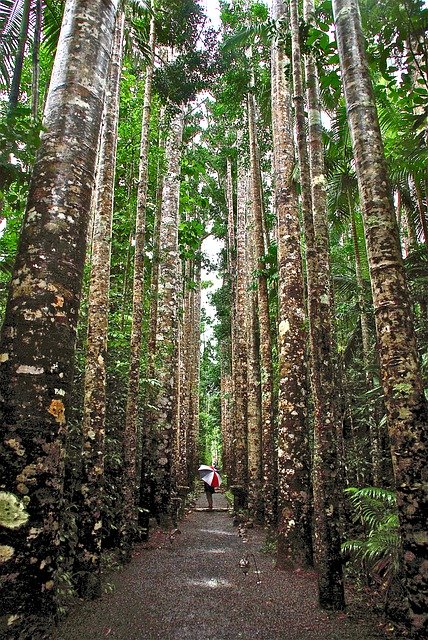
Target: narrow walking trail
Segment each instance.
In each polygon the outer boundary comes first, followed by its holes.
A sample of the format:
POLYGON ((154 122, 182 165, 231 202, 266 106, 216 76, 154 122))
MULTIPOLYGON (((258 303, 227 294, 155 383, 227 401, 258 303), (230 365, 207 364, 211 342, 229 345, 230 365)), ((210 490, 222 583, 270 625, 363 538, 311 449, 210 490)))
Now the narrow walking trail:
POLYGON ((214 511, 201 510, 206 506, 205 496, 201 495, 194 509, 185 516, 172 540, 165 535, 154 535, 149 543, 138 547, 131 563, 107 578, 114 590, 95 602, 84 602, 71 614, 60 630, 59 640, 101 640, 107 638, 125 640, 150 640, 160 638, 167 640, 228 640, 260 638, 264 640, 373 640, 386 637, 373 620, 352 620, 349 614, 339 613, 330 614, 317 609, 316 576, 307 572, 279 572, 274 569, 272 557, 261 552, 264 536, 262 531, 249 530, 247 540, 241 536, 225 509, 227 505, 223 494, 214 494, 214 511), (245 576, 238 563, 246 552, 252 555, 250 572, 245 576), (254 557, 260 572, 260 579, 255 572, 254 557))

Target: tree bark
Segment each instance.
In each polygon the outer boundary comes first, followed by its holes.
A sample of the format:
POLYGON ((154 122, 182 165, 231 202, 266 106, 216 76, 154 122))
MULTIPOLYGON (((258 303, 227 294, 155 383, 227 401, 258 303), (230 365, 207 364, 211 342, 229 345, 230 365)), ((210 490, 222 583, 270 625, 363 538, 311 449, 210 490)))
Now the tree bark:
POLYGON ((40 68, 40 63, 39 59, 40 51, 40 45, 42 33, 42 0, 36 0, 34 9, 35 13, 35 21, 32 56, 32 82, 31 103, 32 115, 34 120, 38 120, 39 104, 39 96, 40 92, 39 88, 40 68))
MULTIPOLYGON (((275 211, 277 219, 278 257, 278 305, 279 309, 278 350, 279 373, 278 422, 278 542, 276 563, 278 568, 308 567, 312 564, 311 518, 310 501, 310 463, 306 398, 307 392, 305 308, 300 243, 300 227, 297 194, 293 183, 294 147, 291 112, 291 92, 285 78, 284 65, 288 63, 282 47, 276 39, 272 46, 272 119, 275 211)), ((274 0, 274 17, 278 19, 287 17, 283 0, 274 0)))
POLYGON ((129 377, 125 424, 123 435, 124 467, 122 545, 124 553, 129 555, 130 543, 135 534, 138 520, 137 484, 137 426, 140 383, 140 367, 142 336, 144 279, 145 231, 145 213, 147 196, 149 132, 151 103, 151 91, 155 45, 155 20, 152 16, 150 27, 149 46, 150 55, 146 68, 140 151, 139 173, 135 238, 132 326, 131 331, 129 377))
POLYGON ((180 267, 178 239, 180 174, 183 122, 183 113, 181 108, 173 117, 169 127, 169 133, 166 145, 167 168, 164 180, 162 203, 159 286, 157 339, 155 360, 159 386, 154 413, 154 430, 156 434, 157 446, 155 454, 155 478, 156 488, 155 497, 157 513, 168 521, 171 514, 171 502, 175 488, 175 479, 173 475, 173 464, 176 458, 176 448, 177 424, 175 419, 178 400, 178 383, 179 357, 178 344, 179 322, 178 313, 180 285, 180 267))
POLYGON ((236 242, 235 240, 233 208, 233 201, 229 196, 229 267, 231 275, 232 293, 232 352, 231 367, 233 390, 233 425, 234 473, 232 477, 232 490, 234 494, 234 505, 236 510, 244 507, 248 484, 248 479, 247 404, 247 387, 246 383, 247 367, 246 339, 245 250, 245 221, 247 182, 244 164, 241 159, 238 163, 237 189, 236 242))
POLYGON ((255 113, 255 101, 254 96, 251 91, 248 95, 248 114, 251 190, 251 198, 253 210, 253 239, 255 247, 257 262, 258 306, 260 341, 261 380, 262 419, 263 481, 264 509, 264 516, 268 526, 274 527, 276 523, 275 488, 276 484, 276 464, 271 463, 275 458, 274 430, 273 415, 273 389, 272 344, 270 326, 268 286, 265 270, 265 251, 263 214, 261 198, 260 169, 259 170, 255 113))
POLYGON ((124 27, 124 14, 120 13, 117 18, 116 30, 105 101, 105 116, 101 142, 92 251, 92 264, 89 288, 87 347, 84 393, 82 465, 79 504, 79 536, 76 550, 79 594, 84 597, 93 598, 101 596, 101 556, 104 465, 106 399, 106 367, 109 301, 111 247, 117 138, 119 111, 119 96, 122 61, 122 46, 124 27))
MULTIPOLYGON (((324 164, 318 79, 314 57, 307 53, 305 62, 307 93, 309 165, 310 171, 314 250, 315 254, 312 266, 316 269, 312 276, 309 295, 310 339, 312 363, 311 376, 314 410, 313 496, 314 504, 314 546, 315 560, 318 572, 318 593, 320 606, 325 609, 340 610, 345 606, 340 548, 339 517, 340 466, 337 442, 339 431, 339 423, 337 415, 337 392, 332 320, 333 316, 333 302, 329 256, 329 243, 326 208, 326 178, 324 172, 324 164)), ((309 23, 312 18, 313 0, 304 0, 304 17, 309 23)))
POLYGON ((114 0, 69 0, 66 4, 45 112, 44 130, 32 177, 24 223, 11 284, 0 345, 1 420, 3 437, 0 447, 2 466, 2 489, 26 500, 29 519, 25 527, 1 531, 1 543, 11 547, 14 553, 2 566, 2 574, 7 578, 7 588, 1 596, 0 633, 7 631, 9 639, 48 636, 56 614, 56 576, 59 560, 59 536, 62 501, 65 444, 73 371, 74 348, 86 246, 86 238, 104 96, 118 1, 114 0))
POLYGON ((364 219, 382 379, 396 482, 405 575, 405 583, 410 610, 410 621, 415 637, 426 637, 428 625, 428 595, 426 565, 427 538, 426 533, 427 489, 424 480, 426 469, 426 434, 428 411, 423 388, 410 302, 400 248, 399 238, 373 92, 364 44, 357 0, 334 0, 333 4, 346 103, 364 219))

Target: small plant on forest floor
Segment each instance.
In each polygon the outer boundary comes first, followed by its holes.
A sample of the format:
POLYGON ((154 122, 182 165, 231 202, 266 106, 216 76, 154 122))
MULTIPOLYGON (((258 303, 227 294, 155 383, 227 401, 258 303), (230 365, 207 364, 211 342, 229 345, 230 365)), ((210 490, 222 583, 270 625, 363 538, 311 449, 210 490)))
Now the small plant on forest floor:
POLYGON ((277 550, 277 540, 269 536, 265 539, 265 540, 261 548, 260 549, 261 553, 274 556, 276 554, 277 550))
POLYGON ((399 532, 399 526, 395 492, 377 487, 365 487, 360 489, 352 487, 344 490, 354 508, 353 517, 354 523, 362 527, 362 536, 358 538, 347 540, 342 544, 342 552, 350 557, 353 564, 369 576, 381 589, 385 595, 385 604, 387 603, 390 589, 399 569, 399 559, 401 542, 399 532))

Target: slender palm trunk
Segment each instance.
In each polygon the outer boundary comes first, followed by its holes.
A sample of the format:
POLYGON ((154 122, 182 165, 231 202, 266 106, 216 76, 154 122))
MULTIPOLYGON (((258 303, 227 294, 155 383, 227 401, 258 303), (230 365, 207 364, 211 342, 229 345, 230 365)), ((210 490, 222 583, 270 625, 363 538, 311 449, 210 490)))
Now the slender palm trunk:
POLYGON ((144 277, 145 230, 145 214, 147 195, 149 131, 151 104, 151 91, 155 45, 155 22, 152 16, 150 28, 149 45, 150 57, 146 69, 140 152, 139 177, 137 197, 137 206, 135 240, 133 296, 133 306, 130 351, 129 380, 124 432, 123 437, 124 464, 123 509, 123 519, 122 536, 124 541, 123 548, 126 554, 129 548, 128 541, 134 536, 138 518, 137 503, 137 443, 137 426, 142 336, 144 277))
MULTIPOLYGON (((278 344, 279 375, 278 422, 278 513, 279 517, 277 563, 279 568, 308 566, 312 564, 312 551, 310 515, 310 467, 306 401, 306 355, 305 308, 300 243, 300 230, 297 194, 292 179, 294 163, 294 146, 291 113, 291 92, 285 78, 284 67, 287 60, 282 47, 276 39, 272 47, 272 128, 273 132, 275 209, 277 218, 279 291, 278 295, 279 317, 278 344)), ((276 18, 284 18, 288 14, 282 0, 276 0, 274 4, 274 14, 276 18)))
POLYGON ((428 629, 428 590, 426 567, 426 519, 427 489, 424 479, 426 472, 426 432, 428 417, 428 408, 424 393, 414 330, 411 307, 400 248, 399 238, 373 92, 364 44, 357 0, 334 0, 333 3, 344 89, 365 226, 382 379, 396 482, 406 587, 412 628, 416 637, 425 637, 428 629))
POLYGON ((105 116, 101 142, 92 251, 92 266, 89 291, 87 349, 84 392, 82 466, 79 505, 79 538, 77 553, 79 593, 85 597, 93 598, 101 596, 101 550, 104 460, 106 401, 106 364, 110 277, 110 265, 116 155, 119 108, 119 95, 124 24, 124 13, 118 14, 105 102, 105 116))
POLYGON ((7 629, 8 638, 48 637, 57 611, 57 572, 59 558, 65 446, 73 373, 74 349, 86 247, 86 238, 104 96, 118 2, 114 0, 69 0, 66 4, 45 112, 44 130, 32 176, 25 218, 16 260, 2 332, 0 354, 0 381, 2 390, 0 410, 3 435, 0 451, 3 490, 10 499, 15 495, 25 500, 30 519, 25 529, 2 529, 0 543, 10 547, 10 558, 0 566, 8 585, 0 599, 0 629, 7 629))
POLYGON ((19 39, 17 53, 15 59, 14 70, 9 94, 8 109, 9 113, 12 113, 18 103, 21 81, 26 45, 28 37, 30 13, 31 11, 31 0, 24 0, 23 6, 19 39))
POLYGON ((250 158, 251 196, 253 211, 253 238, 256 252, 258 276, 257 280, 258 288, 258 301, 260 344, 261 374, 262 422, 263 476, 264 513, 266 524, 273 527, 276 523, 275 488, 276 484, 276 464, 271 463, 275 458, 274 430, 273 415, 273 389, 272 344, 270 326, 268 286, 265 270, 265 246, 263 213, 261 195, 260 172, 258 158, 254 95, 250 92, 248 96, 248 117, 250 158))
POLYGON ((36 0, 34 9, 35 13, 35 21, 32 56, 32 82, 31 103, 32 115, 34 120, 38 120, 39 104, 39 96, 40 92, 39 88, 40 66, 39 55, 40 57, 40 46, 42 31, 42 0, 36 0))
POLYGON ((197 259, 195 267, 195 287, 192 298, 192 326, 190 327, 191 335, 189 360, 190 358, 189 379, 189 425, 187 454, 188 474, 188 484, 192 487, 197 471, 199 454, 197 445, 199 433, 199 386, 200 364, 200 332, 201 310, 201 261, 197 259))

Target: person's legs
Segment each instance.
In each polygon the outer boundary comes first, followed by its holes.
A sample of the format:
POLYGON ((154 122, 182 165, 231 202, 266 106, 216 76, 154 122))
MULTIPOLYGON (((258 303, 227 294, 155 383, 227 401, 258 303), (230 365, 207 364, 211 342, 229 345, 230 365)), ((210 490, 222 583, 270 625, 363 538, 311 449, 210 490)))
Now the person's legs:
POLYGON ((213 501, 212 494, 210 491, 206 491, 206 495, 208 503, 208 507, 210 511, 213 507, 213 501))

